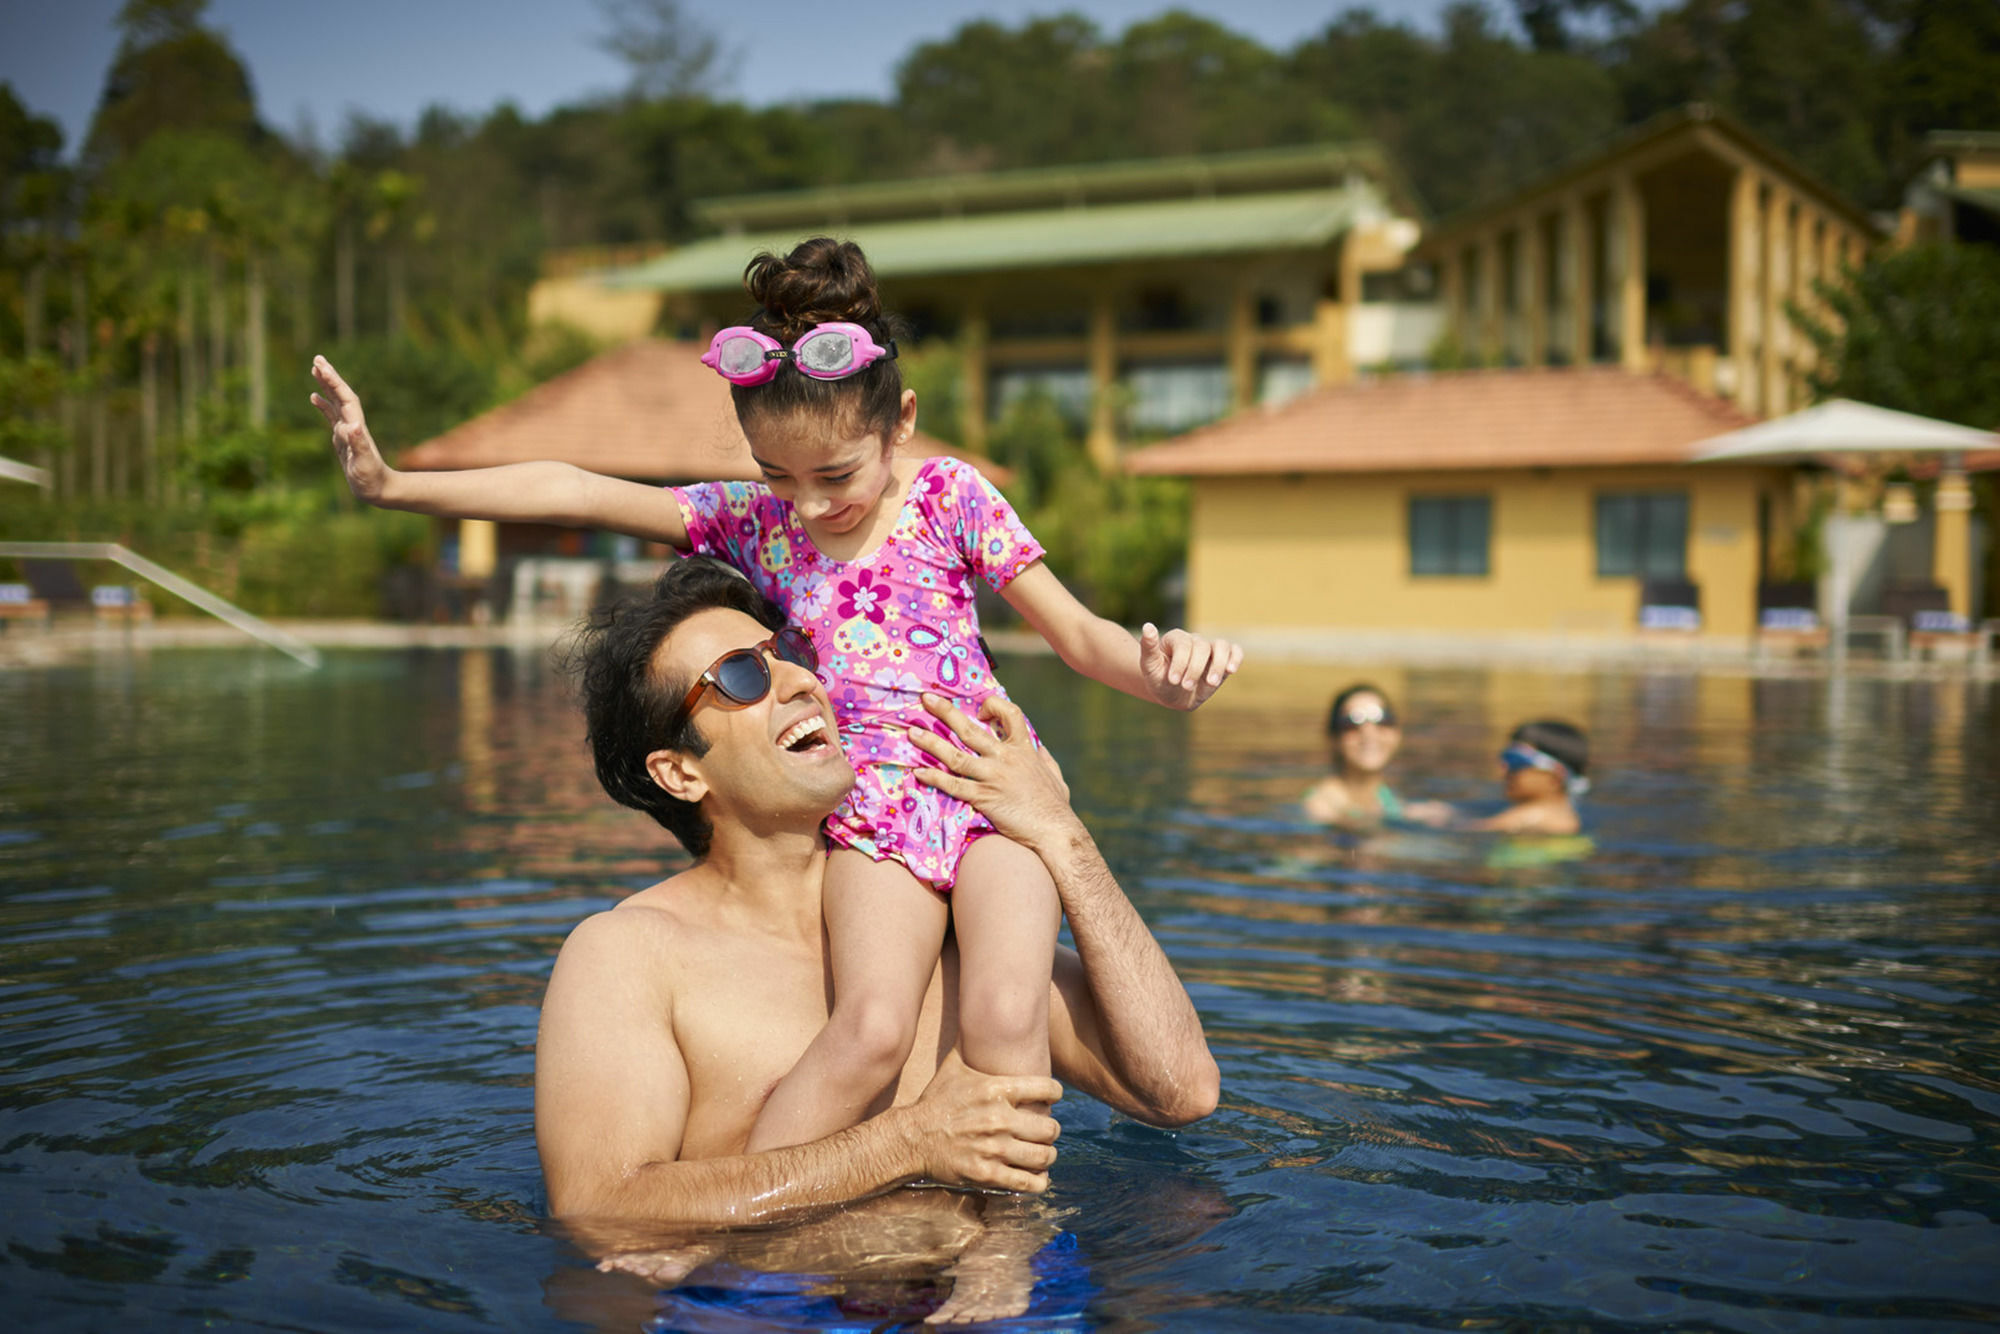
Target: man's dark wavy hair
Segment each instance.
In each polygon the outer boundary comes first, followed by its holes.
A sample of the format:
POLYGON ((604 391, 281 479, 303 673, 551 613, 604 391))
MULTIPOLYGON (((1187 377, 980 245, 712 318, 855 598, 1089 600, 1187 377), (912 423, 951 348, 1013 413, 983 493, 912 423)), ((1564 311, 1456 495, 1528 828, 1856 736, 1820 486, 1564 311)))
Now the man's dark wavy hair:
POLYGON ((736 609, 775 632, 786 624, 785 614, 737 571, 713 559, 693 555, 671 563, 648 594, 619 599, 594 611, 567 650, 567 665, 578 681, 587 724, 587 739, 601 786, 616 802, 646 813, 675 836, 697 861, 707 855, 714 829, 697 804, 675 798, 655 783, 646 766, 647 755, 663 748, 703 757, 710 746, 680 707, 691 681, 675 679, 655 669, 654 658, 667 636, 691 616, 708 609, 736 609))

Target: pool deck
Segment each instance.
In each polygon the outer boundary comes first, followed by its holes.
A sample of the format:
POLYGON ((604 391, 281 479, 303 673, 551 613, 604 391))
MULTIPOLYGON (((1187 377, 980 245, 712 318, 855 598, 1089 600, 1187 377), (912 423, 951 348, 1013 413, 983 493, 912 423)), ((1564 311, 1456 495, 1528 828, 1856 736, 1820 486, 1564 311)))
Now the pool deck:
MULTIPOLYGON (((1878 679, 1945 679, 2000 680, 2000 654, 1979 661, 1969 652, 1947 657, 1892 659, 1859 651, 1837 660, 1822 654, 1759 657, 1742 638, 1660 634, 1493 634, 1356 631, 1264 630, 1235 635, 1255 660, 1312 663, 1405 663, 1413 665, 1497 666, 1558 671, 1635 671, 1766 677, 1816 677, 1838 673, 1878 679)), ((47 627, 0 621, 0 669, 56 666, 104 655, 178 648, 259 647, 238 631, 212 620, 171 617, 129 626, 98 624, 87 618, 61 619, 47 627)), ((491 625, 418 625, 392 622, 287 620, 272 624, 320 649, 503 648, 546 652, 572 628, 572 622, 553 621, 491 625)), ((1026 630, 995 630, 987 636, 997 651, 1015 653, 1050 653, 1041 638, 1026 630)))

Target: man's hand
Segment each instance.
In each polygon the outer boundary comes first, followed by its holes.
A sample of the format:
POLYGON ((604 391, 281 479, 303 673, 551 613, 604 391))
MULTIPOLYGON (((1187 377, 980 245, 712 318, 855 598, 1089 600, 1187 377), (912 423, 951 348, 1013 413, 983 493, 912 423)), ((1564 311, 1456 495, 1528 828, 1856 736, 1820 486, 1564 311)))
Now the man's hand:
POLYGON ((368 504, 379 504, 392 471, 386 465, 369 432, 358 396, 323 356, 315 356, 312 365, 312 375, 326 393, 313 392, 311 400, 331 429, 334 450, 352 494, 368 504))
POLYGON ((960 743, 956 745, 924 729, 908 729, 907 740, 942 765, 943 771, 926 768, 913 770, 919 781, 969 803, 988 819, 999 834, 1035 851, 1082 826, 1069 805, 1069 792, 1058 768, 1031 740, 1024 714, 1010 701, 995 694, 982 703, 979 715, 994 727, 992 733, 979 726, 948 700, 927 692, 922 698, 925 709, 946 724, 960 743))
POLYGON ((967 1067, 954 1048, 918 1100, 906 1109, 893 1109, 892 1114, 906 1112, 927 1178, 944 1185, 1034 1193, 1046 1190, 1060 1126, 1052 1116, 1031 1106, 1052 1104, 1062 1096, 1061 1085, 1049 1078, 1029 1076, 985 1076, 967 1067))
POLYGON ((1156 701, 1171 708, 1190 711, 1200 706, 1241 666, 1242 648, 1231 641, 1207 638, 1177 628, 1164 634, 1150 621, 1143 626, 1140 641, 1140 669, 1147 688, 1156 701))

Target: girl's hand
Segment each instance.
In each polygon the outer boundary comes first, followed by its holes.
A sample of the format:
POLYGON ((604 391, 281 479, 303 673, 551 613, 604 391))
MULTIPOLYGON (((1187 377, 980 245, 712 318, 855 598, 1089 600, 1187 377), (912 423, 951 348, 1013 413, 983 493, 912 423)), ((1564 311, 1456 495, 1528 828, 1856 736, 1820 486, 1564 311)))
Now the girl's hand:
POLYGON ((1200 706, 1239 668, 1242 658, 1242 647, 1226 640, 1205 638, 1177 628, 1163 634, 1150 621, 1144 625, 1140 640, 1140 669, 1145 682, 1154 699, 1168 707, 1190 711, 1200 706))
POLYGON ((382 458, 367 427, 358 396, 323 356, 315 356, 311 372, 326 394, 312 393, 311 400, 331 429, 334 450, 352 494, 369 504, 380 504, 385 488, 392 473, 382 458))

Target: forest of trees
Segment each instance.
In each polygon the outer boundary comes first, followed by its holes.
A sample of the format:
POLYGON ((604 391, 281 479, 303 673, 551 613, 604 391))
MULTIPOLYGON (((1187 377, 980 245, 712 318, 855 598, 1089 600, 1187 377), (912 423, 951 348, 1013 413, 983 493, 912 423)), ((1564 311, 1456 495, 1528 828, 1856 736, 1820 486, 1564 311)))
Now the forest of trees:
POLYGON ((1431 33, 1349 9, 1289 50, 1274 51, 1207 18, 1172 10, 1112 34, 1073 12, 1008 25, 977 21, 903 56, 892 98, 755 107, 715 96, 716 42, 678 0, 600 0, 605 40, 632 68, 626 93, 528 118, 506 104, 474 117, 434 107, 409 129, 357 116, 332 147, 289 140, 258 121, 250 70, 206 19, 206 0, 127 0, 119 15, 120 43, 86 139, 77 145, 0 83, 0 456, 47 463, 59 480, 53 505, 16 486, 0 498, 0 527, 17 536, 139 537, 250 602, 296 612, 368 611, 376 574, 426 540, 422 525, 362 521, 345 506, 302 389, 307 356, 326 350, 364 387, 381 437, 405 445, 425 438, 589 354, 580 337, 526 328, 526 293, 550 249, 685 239, 694 199, 932 173, 1232 150, 1363 136, 1381 142, 1437 216, 1467 206, 1656 112, 1698 99, 1722 106, 1864 206, 1893 207, 1931 128, 2000 128, 2000 6, 1989 0, 1534 0, 1454 6, 1431 33), (266 567, 324 568, 333 551, 340 574, 294 588, 266 567))

